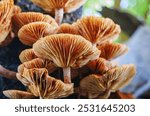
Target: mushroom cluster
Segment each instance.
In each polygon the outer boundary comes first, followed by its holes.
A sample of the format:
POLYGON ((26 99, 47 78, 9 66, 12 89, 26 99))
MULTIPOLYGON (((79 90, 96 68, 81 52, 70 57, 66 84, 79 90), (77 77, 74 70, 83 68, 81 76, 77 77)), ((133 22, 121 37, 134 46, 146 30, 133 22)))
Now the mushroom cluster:
MULTIPOLYGON (((8 11, 11 15, 5 19, 11 27, 5 36, 5 38, 13 31, 15 36, 18 36, 19 40, 25 45, 29 46, 31 48, 25 50, 20 53, 19 58, 21 62, 16 73, 8 70, 0 67, 0 74, 4 71, 10 74, 5 76, 11 78, 11 74, 13 75, 15 74, 16 78, 26 87, 26 91, 16 90, 6 90, 2 93, 9 98, 16 99, 20 98, 21 99, 37 98, 44 99, 62 98, 67 97, 75 93, 79 98, 83 97, 92 99, 101 98, 109 98, 110 95, 126 85, 132 80, 135 74, 135 66, 131 64, 121 66, 112 60, 126 53, 128 50, 127 46, 119 43, 114 43, 113 40, 117 38, 121 31, 120 26, 114 23, 111 19, 94 16, 90 16, 84 17, 80 19, 72 24, 66 24, 68 23, 61 24, 63 12, 71 12, 75 10, 85 3, 87 1, 85 0, 31 0, 32 2, 41 7, 46 11, 51 14, 55 14, 55 19, 48 15, 42 13, 36 12, 21 12, 18 7, 13 4, 13 0, 5 0, 6 2, 10 1, 6 5, 13 5, 12 9, 12 12, 8 11)), ((0 15, 2 18, 6 18, 4 16, 0 15)), ((1 4, 5 1, 1 1, 1 4)), ((11 8, 9 6, 9 11, 11 8)))

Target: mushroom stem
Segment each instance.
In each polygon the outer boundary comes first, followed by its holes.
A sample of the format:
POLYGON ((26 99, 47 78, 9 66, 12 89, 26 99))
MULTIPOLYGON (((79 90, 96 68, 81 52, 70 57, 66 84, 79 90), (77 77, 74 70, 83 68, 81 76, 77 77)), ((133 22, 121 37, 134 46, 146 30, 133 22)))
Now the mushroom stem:
POLYGON ((0 76, 7 77, 5 78, 12 79, 16 80, 17 79, 16 76, 16 72, 12 71, 9 70, 0 65, 0 76))
POLYGON ((66 67, 68 68, 63 68, 64 81, 66 83, 71 83, 71 72, 70 67, 66 67))
POLYGON ((95 43, 92 44, 94 48, 95 47, 98 45, 95 43))
POLYGON ((64 11, 62 7, 61 9, 55 9, 55 20, 58 24, 59 25, 62 23, 64 11))

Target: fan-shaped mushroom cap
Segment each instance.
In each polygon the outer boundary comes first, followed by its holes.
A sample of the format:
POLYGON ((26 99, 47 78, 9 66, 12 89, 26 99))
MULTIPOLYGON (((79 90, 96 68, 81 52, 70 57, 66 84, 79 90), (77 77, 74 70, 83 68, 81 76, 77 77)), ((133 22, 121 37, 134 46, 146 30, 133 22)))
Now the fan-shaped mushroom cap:
POLYGON ((13 15, 14 4, 12 0, 4 0, 6 1, 2 0, 4 1, 0 1, 0 47, 2 45, 2 41, 3 43, 11 31, 11 19, 13 15))
POLYGON ((34 52, 33 49, 26 49, 22 51, 19 56, 20 61, 23 63, 31 60, 37 58, 37 57, 34 52))
POLYGON ((22 26, 18 33, 18 36, 21 42, 26 45, 31 46, 39 39, 48 35, 55 34, 57 32, 57 28, 52 26, 51 24, 44 22, 32 22, 34 23, 29 23, 29 24, 22 26))
POLYGON ((38 41, 33 45, 33 49, 36 55, 39 57, 50 60, 51 61, 59 67, 80 67, 86 64, 89 60, 93 60, 99 58, 97 57, 100 53, 100 51, 95 47, 93 47, 91 43, 86 40, 82 37, 77 35, 65 34, 57 34, 55 35, 47 36, 38 41))
POLYGON ((115 43, 107 42, 102 44, 98 46, 97 46, 100 51, 101 49, 101 53, 100 57, 105 58, 107 60, 111 60, 120 56, 126 53, 127 53, 128 49, 126 45, 121 44, 117 43, 115 43))
POLYGON ((28 92, 16 90, 5 90, 7 91, 3 91, 3 94, 7 97, 11 99, 30 99, 35 97, 33 94, 28 92))
POLYGON ((43 13, 29 12, 21 12, 23 13, 19 13, 13 16, 13 26, 14 32, 16 32, 17 33, 22 26, 28 24, 32 22, 46 22, 50 24, 54 27, 58 27, 58 24, 56 22, 51 16, 42 14, 43 13))
POLYGON ((59 26, 59 28, 58 33, 62 33, 71 34, 79 35, 77 28, 74 27, 70 24, 65 23, 59 26))
POLYGON ((56 98, 65 97, 73 93, 73 84, 65 84, 61 81, 53 78, 49 76, 47 70, 44 68, 38 69, 34 68, 36 69, 27 69, 25 68, 23 73, 21 74, 19 74, 18 72, 17 77, 24 85, 28 87, 31 92, 32 93, 36 96, 38 97, 38 96, 42 98, 48 99, 49 98, 56 98))
POLYGON ((31 0, 32 2, 46 11, 52 14, 54 14, 55 10, 55 9, 59 9, 63 8, 65 10, 63 11, 67 13, 75 11, 77 9, 84 4, 87 0, 41 0, 43 1, 39 0, 31 0))
POLYGON ((108 98, 110 94, 110 92, 114 92, 118 90, 122 87, 124 86, 132 80, 134 75, 135 75, 135 69, 134 65, 123 65, 122 67, 118 67, 110 70, 103 75, 99 76, 101 75, 90 75, 86 77, 80 81, 80 85, 82 92, 83 95, 88 94, 90 98, 97 98, 95 97, 102 98, 108 98))
POLYGON ((93 43, 93 44, 100 43, 104 42, 104 41, 116 38, 119 34, 121 30, 119 25, 115 24, 111 19, 106 18, 102 18, 94 16, 88 16, 86 17, 82 17, 84 18, 80 19, 75 23, 72 25, 75 26, 78 30, 80 35, 84 37, 86 39, 93 43))
POLYGON ((37 58, 35 59, 34 59, 30 61, 24 62, 23 64, 19 65, 18 70, 19 73, 22 73, 24 69, 25 68, 29 69, 36 68, 46 68, 50 74, 52 72, 55 70, 56 70, 56 65, 55 67, 53 63, 46 60, 40 59, 41 58, 37 58))
POLYGON ((87 67, 91 69, 93 72, 93 73, 97 73, 102 74, 114 67, 117 65, 115 64, 114 64, 102 58, 98 58, 98 59, 91 61, 87 64, 87 67))

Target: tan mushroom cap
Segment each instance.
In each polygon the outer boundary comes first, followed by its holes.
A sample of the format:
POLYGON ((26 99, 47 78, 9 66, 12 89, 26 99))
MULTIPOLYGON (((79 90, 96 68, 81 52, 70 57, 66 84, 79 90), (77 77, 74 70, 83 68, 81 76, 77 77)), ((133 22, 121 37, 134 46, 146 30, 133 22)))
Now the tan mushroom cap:
POLYGON ((38 58, 35 54, 33 50, 34 49, 26 49, 24 50, 20 53, 19 58, 22 63, 29 61, 33 59, 38 58))
POLYGON ((70 24, 65 23, 61 25, 60 24, 58 31, 58 33, 63 33, 66 34, 64 33, 68 34, 72 34, 79 35, 78 30, 75 28, 70 24))
POLYGON ((24 85, 28 87, 31 92, 32 93, 36 96, 42 98, 49 99, 54 98, 58 98, 65 97, 73 93, 73 84, 65 84, 61 81, 53 78, 49 76, 47 70, 44 68, 38 69, 34 68, 36 69, 27 69, 25 68, 23 73, 21 74, 19 74, 18 72, 17 77, 24 85))
POLYGON ((3 94, 7 97, 11 99, 30 99, 36 97, 34 95, 29 92, 22 91, 18 90, 5 90, 7 91, 3 91, 3 94))
POLYGON ((111 63, 111 62, 106 60, 102 58, 98 58, 98 59, 91 61, 87 64, 87 67, 91 69, 93 72, 94 73, 102 74, 114 67, 117 65, 113 63, 111 63))
POLYGON ((59 9, 63 8, 65 10, 63 11, 67 13, 75 11, 77 9, 84 4, 87 0, 41 0, 43 1, 39 0, 31 0, 32 2, 46 11, 52 14, 54 14, 55 10, 55 9, 59 9))
POLYGON ((135 70, 135 66, 133 65, 122 65, 124 66, 113 68, 115 69, 112 69, 105 73, 106 74, 99 76, 101 75, 90 75, 86 77, 80 81, 80 85, 82 92, 83 95, 86 95, 88 93, 89 96, 87 97, 92 98, 108 98, 111 92, 114 92, 118 90, 128 84, 133 78, 133 75, 134 77, 136 71, 135 70))
POLYGON ((14 4, 12 0, 4 0, 6 1, 2 0, 4 1, 0 1, 0 47, 2 45, 2 41, 3 43, 11 31, 11 19, 13 15, 14 4))
POLYGON ((31 46, 39 39, 48 35, 55 34, 57 32, 57 28, 52 26, 51 24, 44 22, 32 22, 34 23, 30 23, 26 25, 22 26, 18 33, 19 40, 24 44, 30 46, 31 46))
POLYGON ((23 72, 24 68, 30 69, 35 68, 46 68, 48 71, 50 73, 56 70, 56 65, 55 67, 53 63, 46 60, 40 59, 41 58, 37 58, 35 59, 34 59, 30 61, 25 62, 22 64, 18 66, 18 72, 21 73, 23 72))
POLYGON ((13 28, 15 33, 17 33, 21 27, 32 22, 40 22, 38 21, 42 22, 46 22, 50 24, 54 27, 58 27, 58 24, 56 22, 51 16, 42 14, 43 13, 31 12, 21 12, 23 13, 19 13, 13 16, 13 21, 12 19, 13 23, 13 28))
POLYGON ((70 67, 80 67, 84 65, 90 61, 88 60, 92 60, 97 59, 100 52, 96 47, 93 47, 91 43, 83 38, 83 37, 77 35, 65 34, 57 34, 55 35, 47 36, 38 41, 33 45, 33 49, 36 55, 41 58, 50 60, 50 61, 54 62, 55 65, 59 67, 65 67, 63 68, 70 67))
POLYGON ((16 14, 21 13, 22 9, 18 6, 16 4, 14 7, 14 14, 16 14))
POLYGON ((101 55, 99 56, 105 59, 110 60, 111 60, 116 58, 128 52, 128 47, 126 45, 117 43, 115 43, 107 42, 102 44, 96 47, 100 50, 101 50, 101 55))
POLYGON ((118 36, 121 30, 119 25, 115 24, 111 19, 107 18, 103 18, 95 16, 89 16, 85 17, 82 17, 84 18, 80 19, 75 23, 72 25, 74 26, 79 30, 79 34, 94 44, 102 43, 103 42, 107 40, 111 40, 115 38, 115 40, 118 36))

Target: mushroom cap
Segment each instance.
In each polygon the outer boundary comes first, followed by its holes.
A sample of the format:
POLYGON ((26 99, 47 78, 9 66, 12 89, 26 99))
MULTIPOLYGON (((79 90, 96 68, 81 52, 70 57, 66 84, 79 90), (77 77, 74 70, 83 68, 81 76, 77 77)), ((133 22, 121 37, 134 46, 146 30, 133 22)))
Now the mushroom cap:
POLYGON ((3 41, 5 41, 5 40, 11 31, 11 21, 13 14, 14 5, 12 0, 4 0, 6 1, 2 0, 4 1, 0 1, 0 46, 1 46, 3 41))
POLYGON ((111 62, 106 60, 102 58, 98 58, 98 59, 91 61, 87 64, 87 67, 91 69, 93 72, 94 73, 102 74, 114 67, 117 66, 115 64, 111 63, 111 62))
POLYGON ((47 99, 54 98, 58 98, 65 97, 73 93, 73 84, 66 84, 59 80, 53 78, 49 76, 47 70, 45 68, 41 68, 37 69, 38 68, 31 69, 27 69, 25 68, 22 74, 18 73, 17 76, 18 80, 20 80, 24 85, 28 87, 32 94, 33 93, 35 96, 39 97, 37 96, 47 99))
POLYGON ((115 24, 111 19, 107 18, 103 18, 95 16, 89 16, 85 17, 82 17, 84 18, 80 19, 75 23, 72 25, 75 26, 78 30, 80 35, 94 44, 98 44, 103 42, 107 40, 111 40, 115 38, 115 40, 118 36, 121 30, 119 25, 115 24))
POLYGON ((14 6, 14 14, 22 13, 21 12, 22 10, 19 6, 15 5, 14 6))
POLYGON ((34 52, 33 49, 26 49, 22 51, 19 56, 20 61, 23 63, 31 60, 37 58, 37 57, 34 52))
POLYGON ((80 81, 80 85, 81 89, 85 95, 85 92, 89 93, 91 98, 97 98, 95 97, 104 98, 108 98, 110 94, 110 92, 114 92, 118 90, 128 84, 133 78, 133 75, 134 77, 136 71, 135 70, 135 66, 130 64, 131 65, 122 65, 124 66, 114 68, 108 71, 103 75, 90 75, 84 78, 80 81))
POLYGON ((50 73, 56 70, 56 65, 55 67, 53 63, 46 60, 40 59, 41 58, 37 58, 35 59, 34 59, 30 61, 25 62, 22 64, 18 66, 18 72, 21 73, 23 72, 24 68, 30 69, 35 68, 46 68, 48 71, 50 73))
POLYGON ((50 14, 54 14, 56 8, 57 9, 61 9, 63 8, 65 13, 69 13, 74 11, 83 5, 87 0, 41 0, 43 1, 39 0, 31 0, 32 2, 43 9, 47 12, 52 13, 50 14))
POLYGON ((101 57, 107 60, 111 60, 116 58, 128 52, 128 47, 126 45, 117 43, 106 42, 96 47, 100 50, 101 50, 101 52, 100 57, 101 57))
POLYGON ((30 99, 35 97, 32 93, 24 91, 16 90, 5 90, 7 91, 3 91, 3 94, 7 97, 11 99, 30 99))
POLYGON ((33 45, 33 49, 36 55, 41 58, 50 60, 50 61, 54 62, 55 65, 59 67, 80 67, 86 64, 91 60, 97 59, 100 52, 96 47, 93 47, 91 43, 82 37, 77 35, 65 34, 57 34, 55 35, 47 36, 43 38, 38 41, 33 45))
POLYGON ((44 22, 32 22, 34 23, 30 23, 26 25, 22 26, 18 33, 19 40, 24 44, 30 46, 31 46, 39 39, 48 35, 55 34, 57 32, 57 28, 52 26, 51 24, 44 22))
POLYGON ((58 24, 56 22, 51 16, 42 14, 43 13, 31 12, 21 12, 23 13, 19 13, 15 15, 14 15, 12 20, 13 22, 13 28, 15 33, 17 34, 17 33, 21 27, 32 22, 46 22, 50 24, 54 27, 58 27, 58 24))
POLYGON ((58 31, 58 33, 62 33, 71 34, 79 35, 77 28, 75 28, 70 24, 64 23, 60 25, 58 31))

